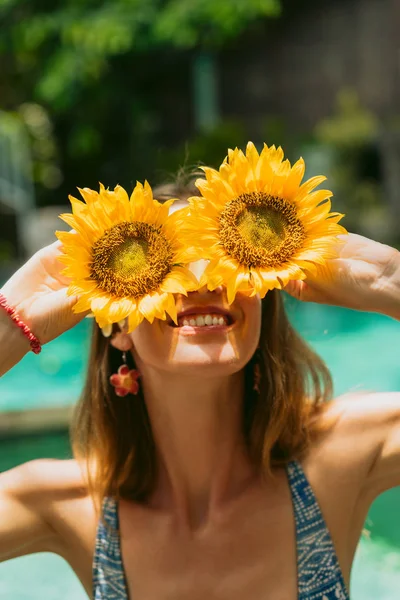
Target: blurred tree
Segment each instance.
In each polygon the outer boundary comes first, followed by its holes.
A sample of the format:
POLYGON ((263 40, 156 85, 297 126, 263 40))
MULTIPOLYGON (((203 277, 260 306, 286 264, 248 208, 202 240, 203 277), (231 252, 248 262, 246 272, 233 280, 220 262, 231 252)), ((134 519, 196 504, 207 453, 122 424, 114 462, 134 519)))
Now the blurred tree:
MULTIPOLYGON (((51 177, 37 177, 39 204, 46 204, 52 201, 57 182, 60 186, 58 195, 71 190, 70 172, 74 174, 72 185, 96 185, 99 178, 113 186, 117 171, 120 182, 129 185, 131 180, 145 176, 159 163, 158 146, 179 144, 194 120, 191 111, 192 64, 201 51, 214 52, 227 41, 238 36, 252 23, 259 19, 280 14, 280 0, 102 0, 31 0, 0 0, 0 108, 21 113, 20 105, 43 106, 43 115, 48 115, 54 126, 53 131, 59 152, 49 136, 46 152, 51 153, 51 177), (171 105, 183 122, 173 125, 168 123, 171 105), (53 162, 58 153, 58 164, 53 162), (60 166, 61 174, 55 175, 60 166)), ((42 168, 35 165, 36 174, 42 168)))
POLYGON ((382 239, 390 239, 392 233, 389 226, 388 204, 383 196, 381 160, 378 144, 381 124, 377 116, 362 105, 356 92, 346 88, 339 92, 336 99, 336 109, 333 115, 321 121, 317 126, 315 132, 317 141, 331 149, 333 158, 332 179, 335 184, 335 208, 346 212, 346 225, 349 229, 368 235, 377 235, 382 239))
POLYGON ((0 0, 0 48, 2 53, 7 52, 16 72, 32 74, 36 66, 35 86, 38 97, 47 102, 56 104, 60 109, 72 106, 79 88, 100 80, 108 68, 110 58, 132 52, 137 53, 167 46, 182 49, 191 49, 201 47, 213 48, 238 35, 255 19, 278 14, 280 7, 279 0, 104 0, 101 4, 92 0, 60 0, 48 5, 41 0, 0 0))

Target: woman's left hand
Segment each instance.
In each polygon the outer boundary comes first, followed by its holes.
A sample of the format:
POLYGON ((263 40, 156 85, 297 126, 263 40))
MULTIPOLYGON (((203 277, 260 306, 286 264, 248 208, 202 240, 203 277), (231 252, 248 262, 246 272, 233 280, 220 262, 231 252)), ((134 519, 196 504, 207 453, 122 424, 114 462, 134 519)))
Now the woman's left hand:
MULTIPOLYGON (((396 278, 396 285, 400 285, 400 252, 391 247, 369 239, 359 235, 350 233, 339 237, 338 252, 337 258, 328 260, 325 267, 318 267, 317 275, 309 276, 303 281, 290 281, 284 290, 299 300, 340 306, 353 309, 391 314, 390 303, 396 301, 393 297, 393 278, 396 278)), ((400 298, 396 298, 399 304, 400 298)))

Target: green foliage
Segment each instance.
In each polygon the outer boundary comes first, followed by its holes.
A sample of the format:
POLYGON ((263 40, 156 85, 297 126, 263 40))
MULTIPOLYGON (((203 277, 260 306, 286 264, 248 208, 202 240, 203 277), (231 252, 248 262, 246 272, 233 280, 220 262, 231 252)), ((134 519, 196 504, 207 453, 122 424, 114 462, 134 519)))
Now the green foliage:
POLYGON ((96 187, 99 180, 110 186, 120 183, 130 188, 137 179, 152 178, 155 172, 170 172, 187 159, 193 164, 199 161, 219 162, 229 145, 242 143, 245 136, 236 127, 225 123, 207 135, 195 137, 193 111, 193 58, 208 50, 213 56, 225 44, 245 32, 253 22, 280 14, 280 0, 101 0, 0 0, 0 110, 12 113, 24 122, 30 138, 37 203, 43 205, 62 202, 78 186, 96 187), (182 139, 188 135, 193 137, 187 145, 182 145, 182 139))
POLYGON ((63 108, 73 103, 78 88, 101 81, 107 71, 111 58, 120 55, 138 54, 166 47, 184 49, 218 47, 228 40, 238 35, 255 19, 279 14, 279 0, 104 0, 101 4, 92 0, 60 0, 55 2, 50 10, 43 10, 43 3, 38 0, 0 0, 0 50, 8 49, 19 73, 38 71, 35 85, 36 99, 63 108))
POLYGON ((379 122, 376 115, 361 105, 357 94, 354 90, 346 88, 340 91, 337 97, 335 114, 328 118, 321 121, 316 128, 316 135, 319 140, 326 144, 342 150, 356 150, 376 140, 379 128, 379 122))
POLYGON ((166 2, 158 18, 155 22, 152 33, 155 41, 171 43, 180 47, 191 48, 201 44, 212 45, 218 45, 227 39, 235 37, 253 20, 260 17, 273 16, 279 13, 280 6, 278 0, 232 0, 228 1, 220 0, 172 0, 166 2))
POLYGON ((336 109, 333 115, 323 120, 316 126, 315 133, 317 141, 332 150, 333 159, 332 178, 335 183, 335 208, 346 213, 346 226, 351 230, 371 235, 370 227, 385 229, 387 221, 387 207, 383 201, 383 192, 379 174, 379 154, 377 145, 380 126, 378 118, 361 104, 356 92, 351 89, 344 89, 338 93, 336 101, 336 109))

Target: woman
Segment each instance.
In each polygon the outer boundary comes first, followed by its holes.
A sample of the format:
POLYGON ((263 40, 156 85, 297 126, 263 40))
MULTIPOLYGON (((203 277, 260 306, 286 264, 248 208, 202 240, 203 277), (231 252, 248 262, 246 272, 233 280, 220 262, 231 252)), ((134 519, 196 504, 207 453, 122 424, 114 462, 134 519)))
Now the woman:
MULTIPOLYGON (((239 293, 229 306, 225 288, 221 285, 211 292, 204 289, 177 297, 178 327, 167 321, 143 322, 129 335, 124 326, 114 326, 111 336, 106 338, 95 324, 86 387, 75 416, 72 435, 76 460, 40 460, 27 463, 0 475, 0 556, 2 560, 40 551, 55 552, 67 560, 90 595, 97 599, 173 600, 218 599, 330 600, 347 599, 352 560, 369 506, 379 493, 400 483, 400 393, 376 393, 342 397, 323 405, 330 393, 330 378, 325 366, 292 329, 285 315, 281 292, 269 291, 264 300, 239 293), (140 371, 138 395, 118 397, 108 380, 121 363, 121 351, 128 354, 130 368, 140 371)), ((288 283, 286 291, 302 300, 383 313, 400 320, 400 253, 395 249, 350 233, 330 263, 331 278, 288 283)), ((75 325, 82 317, 71 312, 76 299, 65 295, 67 280, 60 274, 58 242, 38 252, 5 284, 2 293, 43 344, 75 325)), ((1 374, 14 366, 29 350, 29 344, 5 311, 0 310, 1 374)), ((167 195, 185 199, 193 190, 169 189, 167 195)), ((202 262, 192 264, 194 275, 201 276, 202 262)))

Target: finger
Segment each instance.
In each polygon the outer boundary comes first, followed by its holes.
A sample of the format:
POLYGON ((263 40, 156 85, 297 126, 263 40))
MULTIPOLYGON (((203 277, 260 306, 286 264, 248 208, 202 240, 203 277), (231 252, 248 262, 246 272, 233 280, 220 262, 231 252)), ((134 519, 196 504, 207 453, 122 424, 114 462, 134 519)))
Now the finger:
POLYGON ((304 281, 298 281, 292 280, 287 283, 287 285, 282 289, 291 296, 299 300, 301 300, 304 295, 303 286, 304 281))
MULTIPOLYGON (((41 255, 40 257, 42 262, 46 267, 48 271, 58 282, 64 286, 68 286, 71 282, 71 279, 61 273, 65 269, 65 265, 58 258, 63 255, 62 248, 63 244, 60 240, 56 240, 56 241, 40 250, 41 255)), ((74 233, 73 231, 70 232, 74 233)))
POLYGON ((56 305, 63 307, 67 316, 66 318, 69 324, 69 327, 73 327, 87 316, 92 312, 89 310, 77 313, 73 312, 73 308, 79 299, 79 296, 67 296, 67 290, 64 288, 59 290, 54 294, 53 301, 56 305))
MULTIPOLYGON (((44 256, 42 257, 46 257, 50 259, 62 253, 63 242, 61 240, 57 239, 55 241, 39 250, 39 252, 44 256)), ((67 232, 69 233, 76 234, 77 232, 72 229, 67 232)))
POLYGON ((292 280, 283 288, 289 295, 301 301, 305 302, 326 303, 326 299, 324 299, 323 294, 308 284, 304 281, 292 280))

